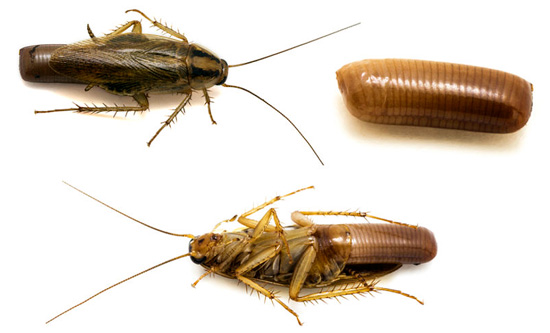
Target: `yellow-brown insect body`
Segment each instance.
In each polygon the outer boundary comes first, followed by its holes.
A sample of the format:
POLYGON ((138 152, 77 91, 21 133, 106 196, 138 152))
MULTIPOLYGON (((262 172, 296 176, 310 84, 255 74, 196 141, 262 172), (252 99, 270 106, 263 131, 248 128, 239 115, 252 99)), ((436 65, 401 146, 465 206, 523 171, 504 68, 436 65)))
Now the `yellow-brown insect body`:
POLYGON ((388 224, 335 224, 285 228, 284 233, 290 254, 286 251, 281 234, 275 231, 262 233, 257 239, 251 241, 251 236, 255 230, 250 228, 242 231, 217 234, 211 233, 200 236, 190 242, 190 251, 193 262, 201 264, 206 268, 226 277, 235 278, 240 267, 256 260, 261 260, 254 268, 242 275, 249 278, 274 284, 290 286, 308 247, 314 248, 315 254, 302 287, 308 288, 321 287, 343 283, 358 282, 362 279, 370 279, 390 273, 405 264, 418 264, 427 262, 434 258, 437 252, 437 245, 433 234, 427 229, 422 227, 414 228, 407 226, 388 224))
POLYGON ((51 83, 78 83, 87 84, 86 91, 97 86, 113 94, 131 96, 137 102, 137 106, 78 105, 74 107, 48 110, 36 110, 35 113, 46 113, 72 111, 83 113, 120 112, 143 112, 149 109, 148 93, 181 93, 184 97, 148 142, 148 147, 161 132, 175 121, 178 115, 185 112, 185 106, 189 104, 193 92, 200 91, 204 98, 212 124, 216 124, 211 109, 211 100, 208 89, 216 85, 242 90, 259 99, 287 120, 306 142, 321 164, 324 164, 307 139, 288 117, 264 99, 247 89, 240 86, 225 84, 229 67, 238 67, 256 62, 313 42, 357 25, 355 24, 273 54, 244 63, 229 65, 209 50, 197 44, 189 43, 187 38, 181 33, 149 17, 137 9, 131 9, 126 12, 136 12, 170 37, 143 34, 140 21, 135 20, 127 22, 103 37, 96 37, 88 25, 88 33, 91 39, 68 45, 57 44, 28 46, 21 49, 19 63, 21 76, 25 81, 51 83))
POLYGON ((212 123, 216 123, 212 115, 208 88, 223 84, 227 78, 229 65, 203 46, 189 43, 184 35, 148 17, 137 9, 130 10, 139 13, 156 27, 172 37, 143 34, 140 22, 136 20, 128 22, 104 37, 96 37, 88 25, 88 33, 91 39, 67 45, 37 45, 20 49, 20 72, 23 79, 34 82, 59 82, 87 84, 86 91, 96 86, 114 94, 132 96, 139 106, 78 106, 71 108, 38 111, 34 113, 45 113, 65 111, 72 111, 88 113, 111 112, 141 112, 149 109, 148 93, 179 93, 185 96, 147 144, 151 144, 164 128, 170 125, 189 102, 194 91, 202 91, 212 123), (131 28, 131 32, 125 32, 131 28))
POLYGON ((102 37, 96 37, 76 43, 63 46, 53 51, 48 64, 53 70, 63 76, 67 77, 100 87, 114 94, 133 96, 140 93, 182 93, 189 94, 194 90, 205 89, 225 82, 228 72, 227 63, 208 50, 200 46, 162 36, 137 33, 127 33, 116 35, 109 35, 102 37))
POLYGON ((216 274, 238 280, 253 290, 279 304, 301 323, 298 315, 271 290, 265 285, 278 285, 287 287, 290 299, 297 302, 307 302, 342 296, 385 291, 404 296, 423 304, 419 299, 402 291, 378 286, 375 278, 391 273, 405 264, 417 264, 427 262, 434 258, 437 252, 437 245, 433 234, 427 229, 385 219, 362 212, 328 211, 296 211, 290 215, 294 225, 283 227, 275 209, 270 207, 259 221, 249 217, 255 213, 286 197, 314 187, 310 186, 272 199, 244 213, 222 222, 237 222, 245 227, 231 232, 216 232, 222 224, 218 223, 212 232, 199 236, 173 233, 158 229, 133 218, 77 189, 89 197, 144 226, 174 236, 190 238, 189 252, 158 264, 110 286, 52 318, 49 322, 118 285, 158 267, 182 258, 190 257, 194 263, 202 265, 206 270, 193 285, 209 274, 216 274), (377 219, 387 223, 334 224, 317 225, 308 217, 313 215, 358 217, 377 219), (305 295, 301 295, 303 288, 322 288, 305 295))

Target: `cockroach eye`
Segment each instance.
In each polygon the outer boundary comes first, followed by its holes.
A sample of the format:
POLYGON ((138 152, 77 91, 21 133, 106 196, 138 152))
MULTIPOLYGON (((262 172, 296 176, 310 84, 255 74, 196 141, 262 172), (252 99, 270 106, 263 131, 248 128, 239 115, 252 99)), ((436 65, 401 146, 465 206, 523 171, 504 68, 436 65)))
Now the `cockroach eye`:
POLYGON ((207 257, 205 256, 201 258, 196 258, 192 256, 190 256, 191 259, 193 263, 200 265, 201 264, 205 262, 206 261, 207 257))

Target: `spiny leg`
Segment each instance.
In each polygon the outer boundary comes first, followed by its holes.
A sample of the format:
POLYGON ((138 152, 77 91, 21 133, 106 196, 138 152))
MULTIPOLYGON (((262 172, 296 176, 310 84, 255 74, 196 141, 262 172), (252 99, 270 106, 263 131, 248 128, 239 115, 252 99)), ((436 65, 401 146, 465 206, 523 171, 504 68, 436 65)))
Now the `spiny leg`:
POLYGON ((209 96, 206 87, 203 91, 204 96, 208 110, 209 115, 213 125, 217 124, 212 115, 211 108, 211 100, 209 96))
POLYGON ((157 131, 147 144, 149 146, 166 126, 170 126, 170 125, 175 119, 178 113, 181 112, 183 113, 184 107, 190 100, 191 98, 191 94, 187 94, 182 102, 178 105, 174 111, 167 119, 167 120, 162 123, 162 125, 157 131))
POLYGON ((94 33, 92 31, 89 24, 87 24, 87 31, 91 39, 95 39, 96 37, 94 33))
MULTIPOLYGON (((267 201, 260 205, 255 207, 239 216, 239 222, 241 221, 241 217, 245 218, 266 207, 284 198, 292 195, 305 190, 314 188, 314 186, 308 186, 310 187, 303 188, 289 193, 284 195, 274 197, 274 198, 268 201, 267 201)), ((248 227, 250 225, 244 224, 248 227)))
MULTIPOLYGON (((315 188, 311 186, 304 188, 300 189, 281 196, 277 196, 274 198, 244 213, 238 218, 238 222, 246 226, 251 228, 255 228, 258 223, 259 222, 254 220, 247 217, 262 209, 284 198, 305 190, 315 188)), ((267 226, 265 231, 276 231, 275 227, 271 226, 267 226)))
POLYGON ((335 290, 330 290, 317 292, 302 296, 290 297, 295 301, 300 302, 304 302, 336 297, 343 296, 360 294, 365 293, 370 293, 380 291, 384 291, 398 294, 414 300, 423 305, 424 303, 414 296, 403 292, 398 290, 388 288, 380 287, 376 287, 374 283, 366 285, 362 285, 350 288, 346 288, 335 290))
MULTIPOLYGON (((131 27, 133 27, 132 30, 133 33, 137 33, 141 34, 142 32, 141 22, 137 21, 138 20, 134 20, 126 23, 116 28, 110 33, 106 34, 105 36, 112 36, 121 34, 125 31, 131 27)), ((87 30, 89 35, 91 39, 95 39, 96 37, 94 33, 92 31, 89 24, 87 24, 87 30)))
MULTIPOLYGON (((76 107, 73 108, 59 109, 40 111, 35 111, 35 113, 45 113, 58 112, 69 111, 85 113, 115 112, 115 116, 117 112, 141 112, 146 111, 149 107, 148 99, 144 93, 138 93, 133 96, 134 100, 140 105, 138 106, 98 106, 80 106, 75 103, 76 107)), ((85 90, 89 90, 93 85, 89 85, 85 90)))
POLYGON ((251 241, 256 240, 263 233, 268 226, 271 219, 274 214, 276 214, 274 209, 272 207, 271 209, 267 211, 254 228, 254 231, 251 237, 251 241))
POLYGON ((132 32, 141 34, 142 33, 142 29, 141 22, 136 20, 132 20, 115 29, 110 33, 106 34, 106 36, 117 35, 121 34, 125 31, 131 27, 132 27, 132 32))
POLYGON ((289 297, 292 299, 296 299, 298 296, 307 278, 317 255, 317 251, 312 243, 307 246, 297 263, 294 269, 291 281, 289 285, 289 297))
POLYGON ((289 258, 289 262, 292 263, 292 258, 287 240, 285 234, 284 230, 281 225, 275 209, 271 208, 264 215, 261 220, 257 222, 250 240, 252 242, 263 234, 269 226, 269 221, 273 218, 275 225, 275 231, 277 232, 278 236, 282 241, 289 258))
POLYGON ((225 223, 232 222, 236 220, 238 216, 236 215, 235 214, 232 218, 221 221, 216 224, 212 230, 213 233, 215 233, 222 224, 225 223))
MULTIPOLYGON (((233 263, 235 258, 244 251, 246 247, 255 242, 264 232, 269 225, 270 220, 275 211, 272 209, 265 214, 260 221, 258 221, 252 233, 247 235, 245 239, 239 240, 234 240, 239 243, 233 247, 232 252, 215 268, 221 271, 226 271, 233 263)), ((261 251, 248 259, 237 268, 235 272, 237 274, 243 274, 262 263, 270 259, 279 253, 282 246, 285 246, 290 258, 290 250, 286 238, 283 233, 278 239, 280 241, 271 247, 261 251)))
POLYGON ((209 275, 214 274, 218 271, 217 268, 218 267, 212 267, 208 269, 207 268, 206 272, 201 275, 192 285, 192 287, 196 287, 197 284, 205 277, 209 275))
POLYGON ((311 219, 300 212, 299 211, 295 211, 291 213, 291 220, 296 224, 302 227, 310 227, 314 225, 314 223, 311 219))
POLYGON ((292 310, 289 306, 280 300, 275 293, 261 286, 252 280, 243 276, 237 276, 238 279, 245 284, 263 295, 271 300, 273 300, 280 304, 280 305, 295 317, 300 325, 303 325, 299 318, 298 314, 292 310))
POLYGON ((371 218, 379 220, 393 224, 409 227, 416 229, 419 227, 412 225, 387 219, 371 215, 365 212, 357 212, 335 211, 298 211, 297 213, 307 216, 311 215, 330 216, 349 216, 354 217, 371 218))
POLYGON ((274 221, 275 225, 275 228, 279 238, 282 240, 289 259, 289 263, 293 265, 293 260, 285 233, 284 229, 281 224, 275 209, 271 208, 270 210, 272 213, 272 217, 274 221))
POLYGON ((136 12, 140 14, 146 19, 151 22, 154 26, 174 37, 181 39, 185 42, 188 43, 188 41, 186 37, 182 34, 163 24, 155 20, 151 19, 142 12, 136 9, 131 9, 126 11, 126 13, 130 12, 131 11, 136 12))
POLYGON ((278 303, 289 312, 294 315, 300 325, 302 325, 297 314, 287 305, 280 300, 273 291, 268 290, 249 278, 244 276, 247 272, 251 271, 262 264, 275 256, 280 252, 281 247, 280 245, 275 247, 266 249, 255 255, 250 258, 235 270, 235 274, 237 279, 253 289, 257 291, 263 295, 271 300, 274 300, 278 303))
MULTIPOLYGON (((263 250, 249 258, 238 267, 235 271, 235 277, 242 282, 271 300, 274 300, 278 303, 295 317, 300 325, 302 325, 297 314, 278 298, 275 293, 266 289, 244 275, 276 256, 281 250, 281 245, 280 243, 263 250)), ((233 258, 228 258, 218 266, 211 267, 202 275, 199 278, 193 285, 193 287, 203 278, 212 273, 216 273, 218 271, 225 271, 227 264, 233 262, 233 258)), ((249 242, 254 241, 254 235, 251 235, 247 241, 242 243, 240 248, 231 256, 233 257, 237 255, 243 251, 241 251, 249 242)), ((261 224, 256 227, 259 230, 263 229, 261 224)), ((266 224, 265 220, 259 223, 266 224)), ((258 235, 262 235, 259 231, 258 235)))

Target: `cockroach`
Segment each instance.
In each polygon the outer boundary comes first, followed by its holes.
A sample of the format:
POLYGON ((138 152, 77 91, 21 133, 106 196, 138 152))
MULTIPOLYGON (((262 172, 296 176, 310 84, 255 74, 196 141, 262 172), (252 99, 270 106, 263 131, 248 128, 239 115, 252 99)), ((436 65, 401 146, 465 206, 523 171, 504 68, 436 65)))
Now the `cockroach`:
POLYGON ((20 70, 22 78, 27 81, 40 82, 85 83, 87 91, 96 86, 114 94, 133 97, 139 106, 85 106, 34 112, 41 113, 72 111, 87 113, 144 111, 149 110, 148 93, 180 93, 186 96, 148 142, 148 147, 165 127, 173 123, 179 113, 184 113, 184 107, 190 102, 192 91, 202 91, 212 123, 216 124, 211 111, 211 99, 207 90, 216 85, 240 89, 257 97, 284 117, 292 125, 313 151, 322 164, 322 161, 306 138, 290 120, 277 109, 255 94, 244 88, 225 83, 229 68, 243 66, 296 48, 352 27, 358 23, 279 52, 254 60, 239 64, 231 65, 207 49, 197 44, 189 43, 184 35, 155 20, 151 19, 139 10, 133 9, 127 11, 137 12, 170 37, 142 33, 141 22, 134 20, 122 25, 103 37, 96 37, 88 24, 88 32, 90 39, 72 44, 34 45, 20 49, 20 70), (124 32, 131 28, 131 32, 124 32))
POLYGON ((106 291, 118 285, 164 264, 189 256, 193 263, 203 266, 206 271, 192 284, 193 288, 203 278, 211 274, 216 274, 229 278, 236 279, 265 297, 279 304, 302 324, 297 313, 264 285, 275 285, 288 287, 290 299, 297 302, 310 302, 325 299, 385 291, 401 295, 423 304, 417 297, 398 290, 378 286, 376 279, 399 269, 402 265, 426 263, 436 256, 437 246, 433 233, 427 229, 378 217, 362 212, 338 211, 296 211, 290 215, 294 225, 283 227, 275 209, 270 207, 260 220, 254 220, 250 216, 284 198, 313 187, 307 187, 272 199, 240 215, 218 223, 212 232, 198 236, 172 233, 158 229, 125 214, 71 185, 67 184, 97 202, 145 226, 170 235, 190 238, 189 252, 156 265, 106 288, 49 320, 48 323, 106 291), (385 223, 327 224, 316 224, 309 218, 314 215, 360 217, 380 220, 385 223), (231 232, 217 231, 222 223, 236 221, 244 226, 231 232), (304 295, 299 294, 303 288, 315 288, 315 292, 304 295))
POLYGON ((530 116, 532 107, 532 85, 521 77, 497 70, 472 66, 439 62, 401 59, 375 59, 355 62, 345 65, 337 71, 337 81, 347 107, 351 114, 364 121, 383 124, 422 126, 494 133, 510 133, 518 130, 526 124, 530 116))

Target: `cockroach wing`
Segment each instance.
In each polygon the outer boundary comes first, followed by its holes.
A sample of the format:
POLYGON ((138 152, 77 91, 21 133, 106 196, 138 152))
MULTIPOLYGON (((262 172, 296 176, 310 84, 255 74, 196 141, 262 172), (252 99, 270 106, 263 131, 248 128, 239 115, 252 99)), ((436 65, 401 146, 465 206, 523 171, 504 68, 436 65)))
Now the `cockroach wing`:
POLYGON ((128 33, 121 35, 98 37, 64 46, 54 51, 49 62, 52 69, 60 74, 91 84, 97 85, 111 92, 122 95, 133 95, 137 93, 154 92, 172 93, 177 92, 190 92, 186 62, 189 45, 184 42, 160 36, 134 33, 128 33))

